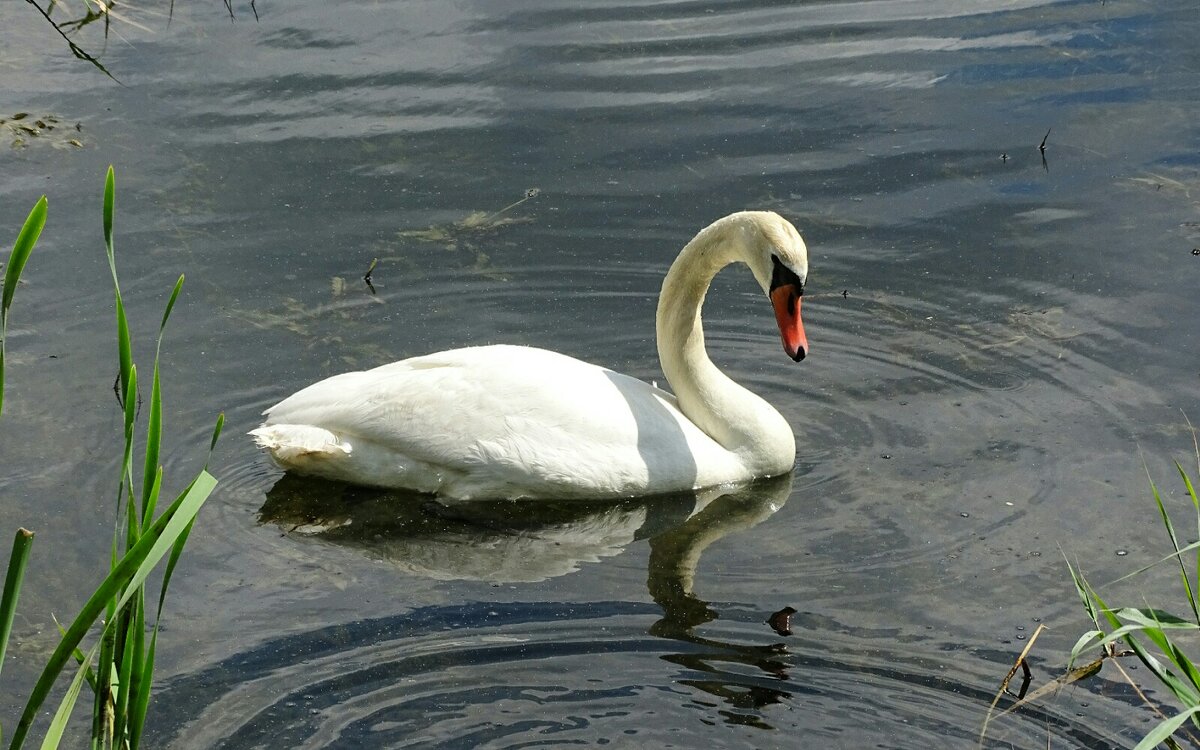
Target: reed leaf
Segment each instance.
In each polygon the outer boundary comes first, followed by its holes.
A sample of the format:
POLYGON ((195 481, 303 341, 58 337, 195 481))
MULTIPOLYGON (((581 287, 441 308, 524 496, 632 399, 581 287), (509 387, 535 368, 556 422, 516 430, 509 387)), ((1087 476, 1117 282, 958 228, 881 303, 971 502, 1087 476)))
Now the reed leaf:
POLYGON ((1188 709, 1175 716, 1161 723, 1150 732, 1135 746, 1134 750, 1152 750, 1165 741, 1181 726, 1190 719, 1194 721, 1200 710, 1200 705, 1188 709))
POLYGON ((146 431, 146 450, 143 469, 142 524, 152 517, 157 501, 157 485, 154 481, 155 475, 160 474, 159 459, 161 447, 162 417, 162 404, 160 370, 160 355, 165 327, 182 288, 185 276, 181 275, 173 288, 161 320, 156 343, 150 409, 146 431))
POLYGON ((34 536, 33 532, 20 527, 15 535, 7 569, 3 591, 0 597, 0 672, 2 670, 24 576, 34 536))
POLYGON ((129 326, 120 290, 116 267, 113 234, 115 195, 115 173, 111 164, 106 172, 103 207, 103 225, 106 254, 113 282, 116 305, 116 312, 118 332, 118 348, 120 379, 120 396, 123 404, 130 396, 128 376, 132 366, 132 347, 129 326))
POLYGON ((223 429, 225 417, 224 413, 220 412, 212 434, 210 442, 209 455, 213 452, 223 429))
POLYGON ((60 744, 71 714, 79 696, 92 659, 95 655, 98 644, 85 658, 77 669, 72 681, 53 718, 41 745, 41 750, 55 750, 60 744))
MULTIPOLYGON (((89 670, 86 679, 93 692, 97 690, 96 677, 93 671, 89 670)), ((85 659, 85 655, 81 649, 76 647, 73 654, 77 664, 83 664, 85 659)), ((51 616, 55 624, 61 638, 66 635, 66 630, 53 614, 51 616)))
MULTIPOLYGON (((216 480, 205 470, 196 479, 145 531, 135 546, 126 553, 89 599, 52 655, 38 680, 15 729, 10 745, 11 750, 21 747, 37 714, 68 659, 114 593, 124 591, 117 604, 117 611, 123 609, 157 564, 187 528, 215 486, 216 480)), ((106 623, 104 635, 114 626, 115 618, 106 623)))
POLYGON ((1182 557, 1182 551, 1178 542, 1177 536, 1158 489, 1147 469, 1147 476, 1150 487, 1165 528, 1168 534, 1175 552, 1180 569, 1181 579, 1183 583, 1187 600, 1192 610, 1195 621, 1200 625, 1200 606, 1195 595, 1187 568, 1182 557))
MULTIPOLYGON (((136 420, 136 405, 134 399, 130 398, 125 401, 124 415, 125 421, 123 462, 117 503, 118 511, 121 506, 121 498, 125 497, 126 511, 126 549, 131 548, 137 541, 141 525, 134 502, 132 468, 136 420)), ((127 381, 136 393, 138 383, 137 366, 130 364, 127 381)))
POLYGON ((22 272, 44 226, 47 213, 47 199, 43 195, 35 204, 25 221, 7 261, 0 298, 0 414, 3 410, 5 357, 5 343, 7 336, 8 313, 22 272))
POLYGON ((46 197, 42 196, 31 210, 26 219, 9 256, 5 271, 2 294, 0 294, 0 309, 6 315, 11 305, 23 269, 45 225, 48 205, 46 197))

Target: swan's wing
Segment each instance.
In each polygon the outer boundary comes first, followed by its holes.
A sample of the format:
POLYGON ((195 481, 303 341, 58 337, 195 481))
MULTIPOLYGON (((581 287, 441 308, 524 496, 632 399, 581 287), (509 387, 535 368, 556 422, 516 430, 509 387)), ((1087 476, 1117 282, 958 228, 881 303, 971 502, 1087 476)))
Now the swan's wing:
POLYGON ((268 410, 268 424, 310 425, 328 430, 354 443, 361 440, 444 470, 443 482, 463 486, 440 488, 462 497, 485 493, 529 494, 607 491, 618 495, 627 488, 694 486, 701 455, 708 462, 724 459, 725 452, 678 411, 673 396, 638 380, 552 352, 527 347, 491 346, 448 351, 389 364, 369 371, 342 374, 310 386, 268 410))

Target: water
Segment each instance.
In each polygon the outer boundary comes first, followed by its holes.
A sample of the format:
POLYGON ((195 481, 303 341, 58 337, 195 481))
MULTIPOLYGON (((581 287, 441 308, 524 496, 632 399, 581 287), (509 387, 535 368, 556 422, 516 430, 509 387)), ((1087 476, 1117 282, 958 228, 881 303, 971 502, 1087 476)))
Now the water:
MULTIPOLYGON (((222 483, 202 514, 166 610, 152 744, 169 747, 513 747, 534 744, 760 747, 962 746, 974 741, 1001 680, 1039 622, 1049 625, 1031 652, 1037 686, 1059 674, 1085 622, 1061 557, 1065 552, 1101 583, 1161 557, 1165 549, 1141 461, 1178 503, 1169 460, 1192 450, 1180 409, 1197 419, 1200 208, 1197 18, 1186 2, 889 2, 885 3, 288 3, 227 19, 220 4, 178 3, 173 22, 140 16, 155 32, 117 25, 103 57, 120 87, 72 58, 33 12, 6 7, 0 114, 57 115, 68 129, 0 152, 0 225, 13 233, 39 194, 50 195, 50 221, 16 300, 0 456, 0 520, 39 531, 0 710, 12 717, 55 635, 50 613, 68 618, 99 577, 110 528, 119 418, 112 395, 111 297, 99 234, 102 169, 118 167, 117 245, 124 287, 144 363, 170 284, 188 274, 165 344, 168 485, 197 470, 217 411, 229 420, 213 466, 222 483), (701 225, 736 208, 772 208, 793 219, 808 241, 813 271, 804 314, 813 354, 799 365, 784 358, 760 292, 745 272, 721 275, 705 307, 710 352, 722 367, 774 403, 796 428, 800 455, 792 478, 728 495, 566 506, 462 506, 280 478, 242 435, 279 397, 331 373, 454 346, 499 342, 541 345, 649 379, 660 379, 652 337, 656 292, 673 254, 701 225), (777 635, 764 620, 793 606, 792 636, 777 635), (360 281, 374 257, 374 294, 360 281)), ((989 725, 989 745, 1131 747, 1154 717, 1111 671, 989 725)), ((1167 570, 1124 593, 1174 589, 1167 570)))

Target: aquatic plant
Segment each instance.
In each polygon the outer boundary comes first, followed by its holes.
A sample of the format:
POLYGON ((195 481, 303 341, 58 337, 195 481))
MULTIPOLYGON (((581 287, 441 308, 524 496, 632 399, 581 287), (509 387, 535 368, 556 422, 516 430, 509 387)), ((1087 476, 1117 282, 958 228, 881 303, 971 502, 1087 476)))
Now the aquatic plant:
POLYGON ((0 298, 0 414, 3 409, 5 350, 9 311, 24 267, 44 227, 47 211, 47 199, 43 195, 37 202, 26 219, 7 261, 0 298))
MULTIPOLYGON (((91 727, 91 748, 138 748, 146 718, 152 682, 159 625, 170 580, 199 510, 217 483, 205 468, 155 517, 163 482, 163 469, 159 462, 163 410, 159 365, 163 332, 183 284, 182 275, 173 288, 159 326, 147 420, 141 437, 144 447, 139 484, 135 482, 135 443, 140 404, 137 369, 132 358, 131 336, 118 281, 113 243, 115 177, 111 166, 106 175, 103 204, 103 228, 107 257, 114 285, 119 369, 118 396, 124 413, 123 452, 116 494, 117 519, 114 526, 108 573, 67 628, 61 628, 62 637, 35 684, 11 737, 10 748, 22 747, 39 712, 61 674, 73 660, 75 673, 46 731, 41 748, 58 748, 85 682, 94 694, 91 727), (156 604, 146 598, 145 580, 163 558, 167 557, 156 604), (80 645, 100 617, 103 624, 94 643, 85 655, 80 645), (152 608, 154 620, 147 639, 148 614, 152 608)), ((17 532, 0 603, 0 667, 34 534, 22 529, 17 532)), ((7 312, 17 280, 45 219, 45 198, 33 210, 10 257, 5 276, 3 308, 7 312)), ((209 447, 210 455, 222 429, 223 415, 218 416, 209 447)))
MULTIPOLYGON (((117 80, 97 58, 72 39, 71 35, 97 22, 103 26, 103 39, 107 42, 110 29, 115 22, 150 33, 151 27, 138 20, 139 16, 167 17, 168 23, 173 16, 174 0, 158 4, 166 6, 166 12, 150 5, 133 4, 99 0, 80 0, 76 2, 61 0, 50 0, 43 5, 36 0, 26 0, 44 19, 62 39, 76 58, 89 63, 110 78, 117 80), (56 12, 67 14, 67 20, 56 20, 54 16, 56 12)), ((222 0, 231 20, 235 18, 233 0, 222 0)), ((255 0, 249 0, 249 8, 257 21, 259 16, 255 0)))
MULTIPOLYGON (((1179 537, 1155 482, 1147 471, 1150 487, 1173 552, 1163 558, 1120 579, 1129 579, 1163 563, 1178 564, 1182 597, 1187 606, 1187 616, 1181 617, 1150 605, 1139 607, 1115 607, 1110 605, 1087 580, 1077 565, 1067 564, 1080 599, 1094 627, 1079 638, 1071 653, 1072 664, 1086 653, 1100 649, 1100 657, 1091 664, 1097 669, 1106 659, 1120 667, 1117 657, 1135 655, 1160 685, 1182 704, 1182 711, 1169 718, 1147 700, 1145 701, 1163 718, 1138 744, 1134 750, 1149 750, 1161 744, 1174 748, 1179 746, 1172 735, 1189 723, 1200 730, 1200 660, 1188 655, 1181 645, 1181 637, 1194 635, 1200 628, 1200 541, 1180 547, 1179 537), (1127 647, 1128 651, 1120 650, 1119 645, 1127 647)), ((1196 514, 1197 535, 1200 535, 1200 504, 1195 487, 1187 472, 1179 462, 1174 463, 1196 514)), ((1122 668, 1122 673, 1137 692, 1145 698, 1140 688, 1122 668)), ((1200 446, 1196 447, 1197 462, 1200 467, 1200 446)))

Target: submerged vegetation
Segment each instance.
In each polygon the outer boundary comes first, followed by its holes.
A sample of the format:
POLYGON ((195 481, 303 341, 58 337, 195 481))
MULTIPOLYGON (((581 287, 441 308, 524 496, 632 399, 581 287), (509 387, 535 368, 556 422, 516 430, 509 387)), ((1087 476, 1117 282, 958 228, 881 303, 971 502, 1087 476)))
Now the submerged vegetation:
MULTIPOLYGON (((41 673, 12 734, 10 748, 22 747, 60 675, 71 665, 75 673, 48 727, 41 747, 54 748, 62 741, 71 715, 86 682, 93 694, 90 737, 92 748, 137 748, 147 716, 160 620, 170 580, 199 510, 217 483, 206 467, 157 515, 163 484, 163 468, 159 461, 163 413, 159 360, 163 332, 183 283, 182 275, 174 286, 159 325, 146 420, 139 437, 138 423, 142 405, 137 368, 133 361, 131 336, 118 281, 113 242, 115 179, 111 166, 106 175, 103 203, 103 234, 115 295, 119 372, 117 390, 124 416, 123 447, 115 499, 116 516, 108 564, 109 571, 73 621, 62 632, 62 637, 41 673), (146 579, 165 556, 167 561, 156 598, 147 599, 146 579), (85 654, 82 645, 90 633, 94 642, 85 654), (135 462, 135 444, 140 440, 144 451, 135 462)), ((47 208, 44 196, 29 214, 6 266, 0 332, 0 394, 3 386, 3 333, 16 285, 45 222, 47 208)), ((33 540, 33 533, 21 528, 16 535, 0 604, 0 668, 33 540)), ((209 449, 210 454, 223 425, 223 415, 218 416, 209 449)))

